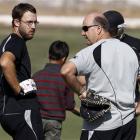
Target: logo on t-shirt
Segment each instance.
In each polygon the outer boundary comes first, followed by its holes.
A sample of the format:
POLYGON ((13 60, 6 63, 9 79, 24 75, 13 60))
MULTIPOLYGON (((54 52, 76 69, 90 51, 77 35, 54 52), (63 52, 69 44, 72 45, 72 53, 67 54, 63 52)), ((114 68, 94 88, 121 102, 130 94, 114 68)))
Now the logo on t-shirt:
POLYGON ((73 58, 75 59, 79 56, 75 56, 73 58))

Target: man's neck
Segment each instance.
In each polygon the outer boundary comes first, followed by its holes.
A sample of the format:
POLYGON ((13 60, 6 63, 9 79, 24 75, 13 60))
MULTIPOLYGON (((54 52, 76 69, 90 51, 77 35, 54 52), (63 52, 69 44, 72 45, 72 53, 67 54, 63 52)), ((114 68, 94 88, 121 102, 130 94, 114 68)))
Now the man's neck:
POLYGON ((54 64, 58 64, 62 65, 63 64, 62 60, 49 60, 49 63, 54 64))
POLYGON ((96 40, 98 41, 103 39, 107 39, 112 38, 108 32, 101 34, 101 36, 98 36, 100 37, 96 40))

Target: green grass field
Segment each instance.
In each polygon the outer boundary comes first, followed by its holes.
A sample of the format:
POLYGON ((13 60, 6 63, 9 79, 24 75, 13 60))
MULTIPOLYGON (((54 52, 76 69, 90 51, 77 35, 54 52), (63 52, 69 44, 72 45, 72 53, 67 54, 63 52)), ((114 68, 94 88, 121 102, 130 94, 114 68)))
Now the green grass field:
MULTIPOLYGON (((73 56, 77 51, 85 47, 84 40, 82 36, 80 34, 81 31, 80 28, 69 28, 51 27, 38 27, 38 29, 36 33, 35 38, 27 43, 29 52, 31 57, 32 67, 32 73, 33 73, 42 68, 48 61, 48 48, 52 41, 57 40, 63 40, 67 42, 69 44, 70 48, 70 53, 69 57, 73 56)), ((65 122, 64 122, 62 134, 62 140, 78 140, 79 138, 82 125, 82 122, 81 118, 78 117, 73 115, 71 112, 67 112, 67 118, 65 122)), ((0 26, 0 42, 5 38, 10 31, 11 30, 10 27, 8 27, 0 26)), ((11 139, 0 127, 0 140, 11 140, 11 139)), ((128 30, 128 33, 132 35, 140 38, 140 29, 135 29, 137 30, 128 30)), ((140 140, 140 117, 138 120, 138 124, 137 139, 135 140, 140 140)), ((76 96, 76 101, 78 102, 77 106, 79 106, 79 103, 77 98, 76 96)))

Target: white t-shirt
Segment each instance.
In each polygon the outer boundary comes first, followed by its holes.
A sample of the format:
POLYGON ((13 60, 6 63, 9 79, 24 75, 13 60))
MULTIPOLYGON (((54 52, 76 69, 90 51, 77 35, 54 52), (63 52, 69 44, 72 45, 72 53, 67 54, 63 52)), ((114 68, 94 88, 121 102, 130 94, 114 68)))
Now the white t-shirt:
POLYGON ((90 130, 109 130, 117 128, 127 123, 133 119, 134 118, 135 110, 134 106, 135 100, 135 87, 138 70, 138 60, 136 55, 132 48, 128 45, 115 38, 110 38, 112 39, 105 39, 101 40, 94 44, 86 48, 85 48, 76 54, 76 56, 69 60, 74 63, 77 69, 78 75, 86 75, 87 89, 92 89, 96 91, 96 94, 98 94, 105 97, 111 101, 111 112, 106 114, 105 117, 92 123, 90 121, 90 123, 84 120, 84 122, 83 129, 90 130))

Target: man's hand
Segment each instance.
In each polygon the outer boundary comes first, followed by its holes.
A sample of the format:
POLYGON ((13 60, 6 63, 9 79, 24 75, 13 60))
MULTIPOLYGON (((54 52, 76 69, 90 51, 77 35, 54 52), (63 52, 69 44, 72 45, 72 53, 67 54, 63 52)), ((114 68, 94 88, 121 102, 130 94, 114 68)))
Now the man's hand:
POLYGON ((90 89, 88 91, 82 92, 81 97, 82 97, 81 102, 80 112, 82 117, 86 120, 92 122, 100 118, 103 118, 105 113, 109 112, 111 107, 110 102, 107 98, 97 95, 95 91, 90 89))
POLYGON ((80 91, 79 94, 80 94, 79 97, 80 101, 81 100, 85 98, 86 98, 87 94, 87 91, 85 86, 83 86, 80 91))

